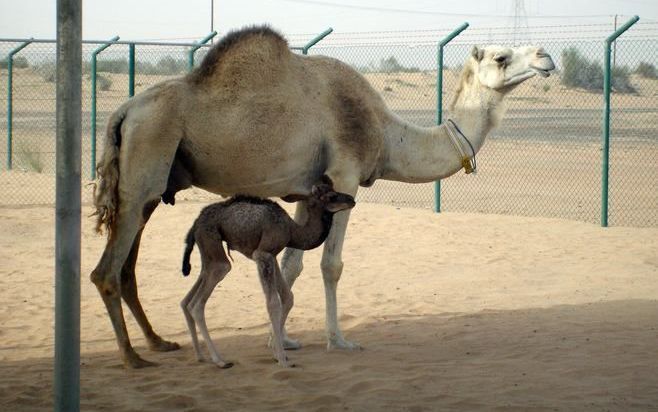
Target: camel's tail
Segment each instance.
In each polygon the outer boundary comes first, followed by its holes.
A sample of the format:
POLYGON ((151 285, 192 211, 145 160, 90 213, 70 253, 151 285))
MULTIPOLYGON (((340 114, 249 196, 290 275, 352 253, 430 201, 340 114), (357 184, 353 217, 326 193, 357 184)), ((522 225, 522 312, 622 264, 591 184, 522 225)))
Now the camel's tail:
POLYGON ((95 230, 101 234, 104 226, 110 238, 114 233, 119 204, 118 193, 119 176, 120 172, 119 167, 119 150, 121 143, 121 125, 126 116, 128 106, 124 105, 111 116, 108 123, 103 154, 101 159, 96 166, 97 176, 97 181, 94 185, 94 190, 93 199, 96 210, 94 214, 97 218, 95 230))
POLYGON ((189 231, 186 238, 186 247, 184 253, 182 268, 182 272, 184 276, 188 276, 191 270, 190 259, 191 254, 195 243, 195 238, 196 222, 189 231))

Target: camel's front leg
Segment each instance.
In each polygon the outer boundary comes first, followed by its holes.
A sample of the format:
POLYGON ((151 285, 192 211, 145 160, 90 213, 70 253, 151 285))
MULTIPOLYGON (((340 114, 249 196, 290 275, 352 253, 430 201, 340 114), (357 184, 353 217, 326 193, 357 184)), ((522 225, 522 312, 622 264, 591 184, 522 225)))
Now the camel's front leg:
POLYGON ((332 228, 328 237, 325 242, 321 264, 325 289, 326 307, 326 330, 328 342, 327 349, 346 349, 353 350, 362 349, 358 343, 349 341, 344 338, 339 328, 337 316, 337 302, 336 293, 337 285, 342 273, 343 267, 343 263, 341 258, 343 244, 351 210, 345 210, 337 213, 334 217, 332 228))
MULTIPOLYGON (((121 295, 133 314, 144 334, 150 349, 156 351, 168 351, 180 349, 180 345, 174 342, 170 342, 163 339, 155 333, 143 309, 139 300, 135 274, 135 269, 143 227, 137 233, 128 257, 122 268, 121 275, 121 295)), ((145 207, 144 216, 144 225, 159 202, 158 199, 145 207)))

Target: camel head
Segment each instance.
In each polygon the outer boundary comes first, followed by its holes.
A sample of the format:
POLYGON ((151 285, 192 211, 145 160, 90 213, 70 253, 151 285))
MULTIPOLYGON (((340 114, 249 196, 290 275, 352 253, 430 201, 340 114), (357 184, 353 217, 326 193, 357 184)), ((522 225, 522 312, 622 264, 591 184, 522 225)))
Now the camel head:
POLYGON ((555 66, 551 56, 540 47, 528 46, 513 48, 498 46, 474 47, 468 63, 482 86, 505 92, 510 90, 524 81, 538 74, 543 77, 548 77, 555 66))

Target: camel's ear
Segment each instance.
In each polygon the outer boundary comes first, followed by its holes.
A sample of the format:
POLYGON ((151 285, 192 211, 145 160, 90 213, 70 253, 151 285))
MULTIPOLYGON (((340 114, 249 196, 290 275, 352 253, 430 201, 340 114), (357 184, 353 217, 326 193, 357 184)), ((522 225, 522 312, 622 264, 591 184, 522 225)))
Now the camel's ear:
POLYGON ((484 56, 484 51, 483 49, 478 47, 479 46, 473 46, 471 53, 472 57, 476 59, 478 62, 482 60, 484 56))
POLYGON ((282 200, 288 203, 292 203, 300 201, 308 200, 308 196, 297 194, 292 194, 281 197, 282 200))

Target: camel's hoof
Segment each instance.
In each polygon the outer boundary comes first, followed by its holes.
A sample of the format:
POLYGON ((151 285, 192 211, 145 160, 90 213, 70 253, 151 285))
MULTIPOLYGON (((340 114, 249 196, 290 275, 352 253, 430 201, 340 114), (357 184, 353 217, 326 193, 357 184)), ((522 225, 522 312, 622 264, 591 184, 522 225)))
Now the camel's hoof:
POLYGON ((124 367, 132 369, 139 369, 147 367, 154 367, 159 365, 154 362, 148 361, 135 354, 135 355, 131 356, 124 360, 124 367))
POLYGON ((343 338, 337 338, 335 339, 330 339, 327 344, 327 351, 338 349, 339 350, 344 350, 359 351, 364 349, 359 343, 346 340, 343 338))
POLYGON ((171 351, 178 350, 182 347, 178 343, 174 342, 167 341, 159 337, 149 341, 148 344, 150 350, 160 352, 166 352, 171 351))
POLYGON ((230 368, 234 366, 234 363, 232 362, 225 362, 223 363, 216 363, 216 366, 221 369, 226 369, 230 368))

